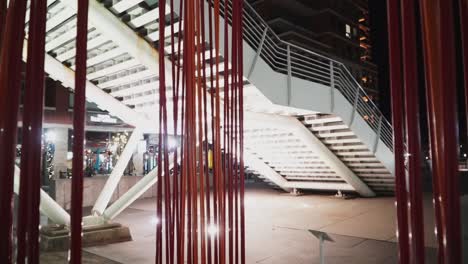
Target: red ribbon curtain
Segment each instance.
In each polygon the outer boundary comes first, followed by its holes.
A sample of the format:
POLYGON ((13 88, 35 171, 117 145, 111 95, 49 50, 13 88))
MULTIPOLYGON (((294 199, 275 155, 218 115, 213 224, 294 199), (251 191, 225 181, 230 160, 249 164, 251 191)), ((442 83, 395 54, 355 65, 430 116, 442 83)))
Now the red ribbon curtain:
MULTIPOLYGON (((39 220, 41 155, 45 73, 44 68, 47 0, 31 0, 30 7, 30 15, 28 24, 26 74, 24 89, 23 103, 22 152, 21 156, 17 236, 17 254, 16 263, 39 263, 39 220)), ((0 100, 0 143, 3 149, 0 153, 0 209, 2 213, 0 225, 0 263, 13 263, 12 232, 14 165, 16 154, 18 114, 20 101, 23 44, 25 37, 25 28, 26 0, 12 0, 6 9, 6 0, 0 3, 1 35, 0 100)), ((78 1, 77 52, 74 117, 74 149, 72 191, 71 233, 71 248, 70 263, 81 263, 82 179, 85 105, 86 57, 88 1, 78 1)))
POLYGON ((78 0, 77 19, 76 52, 75 88, 73 114, 73 149, 71 194, 70 233, 70 264, 76 264, 81 263, 82 255, 82 212, 83 190, 83 162, 85 134, 86 96, 86 78, 87 44, 88 22, 88 0, 78 0))
POLYGON ((28 57, 27 62, 23 118, 21 168, 20 175, 19 205, 17 231, 18 248, 17 263, 25 263, 26 256, 30 263, 39 263, 39 244, 32 241, 39 241, 39 212, 41 180, 40 176, 41 166, 42 120, 43 110, 45 76, 44 71, 45 41, 46 14, 47 10, 47 1, 43 0, 31 1, 30 26, 28 40, 28 57))
MULTIPOLYGON (((156 263, 245 263, 245 229, 243 200, 244 194, 243 150, 242 59, 242 1, 207 1, 202 0, 190 1, 181 1, 179 8, 184 31, 176 43, 173 33, 170 39, 172 51, 178 50, 168 63, 164 55, 164 41, 159 41, 159 95, 158 113, 159 117, 159 138, 157 196, 156 263), (168 100, 166 93, 168 85, 165 66, 171 64, 172 90, 172 100, 168 100), (168 113, 172 110, 174 135, 168 134, 168 113), (170 150, 169 141, 171 137, 180 139, 180 148, 170 150), (224 52, 221 51, 220 29, 224 31, 224 52), (213 153, 214 165, 212 169, 208 166, 210 151, 213 153), (221 29, 220 25, 223 18, 232 22, 221 29), (205 50, 209 50, 210 59, 206 58, 205 50), (224 80, 224 84, 221 88, 221 76, 224 80), (174 164, 173 169, 169 169, 169 164, 174 164), (224 71, 219 67, 223 64, 224 71)), ((164 17, 166 5, 174 8, 173 1, 160 0, 159 5, 160 17, 164 17)), ((174 32, 174 16, 170 15, 171 32, 174 32)), ((165 28, 165 19, 159 19, 159 28, 165 28)), ((164 33, 161 29, 159 39, 164 40, 164 33)))
MULTIPOLYGON (((6 23, 3 32, 1 47, 0 82, 0 146, 2 146, 0 153, 0 210, 1 214, 0 221, 0 263, 12 263, 12 254, 13 200, 13 186, 14 178, 18 115, 20 99, 22 63, 22 50, 24 38, 24 26, 26 7, 26 0, 10 0, 8 11, 6 17, 6 23)), ((36 161, 37 148, 40 149, 40 145, 32 147, 27 152, 29 155, 25 159, 27 163, 36 161)), ((32 54, 28 60, 28 82, 25 87, 31 87, 31 81, 33 76, 38 76, 39 72, 35 71, 31 72, 32 54)), ((30 107, 36 107, 41 97, 27 101, 32 104, 30 107)), ((22 199, 21 210, 25 211, 25 206, 28 206, 26 199, 22 199)), ((0 12, 2 16, 5 12, 6 3, 2 3, 0 12)), ((28 136, 25 140, 32 140, 33 135, 30 132, 28 136)), ((29 177, 27 172, 23 172, 22 177, 29 177)), ((34 124, 30 124, 31 129, 37 130, 34 124)), ((31 88, 27 91, 31 94, 31 88)), ((22 168, 26 168, 24 162, 22 168)), ((25 187, 23 183, 23 190, 25 187)))
POLYGON ((395 157, 395 196, 396 202, 398 239, 399 259, 399 264, 408 264, 410 255, 409 244, 408 207, 408 199, 406 179, 405 175, 404 156, 404 115, 402 106, 403 104, 403 92, 401 88, 403 85, 403 74, 401 70, 402 59, 401 42, 401 26, 399 12, 399 1, 395 0, 387 0, 387 6, 389 45, 390 82, 391 96, 392 121, 393 127, 393 141, 395 157))
MULTIPOLYGON (((424 247, 422 197, 422 184, 420 172, 420 146, 418 78, 418 66, 424 70, 425 89, 432 161, 433 193, 436 226, 435 230, 438 243, 438 263, 461 263, 461 236, 459 174, 458 169, 458 144, 457 93, 455 49, 456 34, 460 34, 464 41, 464 50, 465 86, 467 80, 466 71, 468 61, 466 57, 466 19, 468 15, 466 1, 459 0, 460 14, 455 13, 453 8, 456 1, 433 1, 427 0, 409 1, 388 0, 388 15, 390 59, 390 71, 392 102, 392 114, 394 130, 394 142, 396 189, 399 253, 399 263, 424 263, 424 247), (418 63, 417 56, 418 49, 423 50, 424 64, 418 63), (460 32, 456 32, 455 23, 459 14, 460 32), (419 32, 423 38, 419 43, 416 37, 419 32), (408 161, 408 167, 406 172, 404 156, 408 161), (420 22, 416 19, 419 11, 420 22), (405 138, 407 147, 405 150, 405 138)), ((468 92, 465 88, 465 97, 468 92)))

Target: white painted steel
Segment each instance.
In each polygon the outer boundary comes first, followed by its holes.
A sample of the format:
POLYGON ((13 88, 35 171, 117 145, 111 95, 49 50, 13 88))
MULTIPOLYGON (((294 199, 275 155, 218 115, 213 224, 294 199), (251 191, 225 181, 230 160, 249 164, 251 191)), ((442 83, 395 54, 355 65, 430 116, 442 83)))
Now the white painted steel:
MULTIPOLYGON (((45 192, 41 188, 40 193, 40 208, 41 213, 45 215, 55 223, 57 224, 68 225, 70 222, 70 215, 56 202, 45 192)), ((14 181, 14 192, 19 195, 20 174, 20 170, 15 164, 14 181)))
MULTIPOLYGON (((103 212, 102 216, 107 220, 111 220, 117 216, 121 212, 126 208, 152 186, 157 182, 157 175, 158 173, 157 168, 155 168, 142 178, 132 187, 123 195, 119 198, 103 212)), ((169 164, 169 168, 172 169, 173 165, 173 160, 171 160, 169 164)), ((164 178, 168 176, 163 174, 164 178)))
POLYGON ((256 171, 269 180, 284 190, 284 191, 289 192, 291 191, 291 188, 287 188, 286 185, 287 185, 287 181, 284 177, 279 174, 269 166, 265 164, 262 160, 258 159, 255 155, 252 154, 247 151, 244 151, 244 162, 246 166, 256 171))
POLYGON ((294 118, 282 117, 276 117, 274 122, 272 119, 273 123, 281 122, 283 123, 287 123, 291 129, 289 131, 293 132, 296 137, 300 139, 305 145, 324 161, 324 163, 339 175, 350 185, 360 194, 367 197, 375 196, 375 193, 352 171, 334 154, 317 138, 306 128, 298 121, 294 118))
POLYGON ((122 0, 115 4, 111 7, 112 10, 119 14, 135 6, 144 1, 145 0, 122 0))
POLYGON ((134 151, 142 137, 143 136, 142 129, 137 126, 133 131, 122 152, 117 162, 107 180, 92 209, 92 213, 96 215, 101 215, 109 203, 111 199, 112 195, 117 187, 120 180, 126 167, 127 167, 129 161, 132 157, 134 151))

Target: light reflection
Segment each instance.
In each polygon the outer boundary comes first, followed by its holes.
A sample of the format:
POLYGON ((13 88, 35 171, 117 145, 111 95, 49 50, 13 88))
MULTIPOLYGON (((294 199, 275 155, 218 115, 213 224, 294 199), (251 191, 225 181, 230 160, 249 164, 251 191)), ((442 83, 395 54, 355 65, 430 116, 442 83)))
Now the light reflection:
POLYGON ((218 233, 218 227, 216 225, 210 224, 207 229, 207 233, 212 237, 216 236, 218 233))

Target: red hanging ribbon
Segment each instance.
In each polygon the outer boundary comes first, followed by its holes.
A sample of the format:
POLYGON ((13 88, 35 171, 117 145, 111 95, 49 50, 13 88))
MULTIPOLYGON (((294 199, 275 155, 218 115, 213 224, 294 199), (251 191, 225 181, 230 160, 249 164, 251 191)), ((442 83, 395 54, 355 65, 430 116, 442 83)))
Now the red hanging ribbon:
POLYGON ((83 160, 85 133, 86 89, 86 72, 87 50, 88 7, 89 3, 88 0, 78 0, 77 20, 76 55, 75 90, 73 113, 73 127, 74 131, 73 146, 71 205, 71 222, 70 226, 71 230, 70 259, 70 263, 75 264, 81 263, 82 253, 82 212, 83 190, 83 160))

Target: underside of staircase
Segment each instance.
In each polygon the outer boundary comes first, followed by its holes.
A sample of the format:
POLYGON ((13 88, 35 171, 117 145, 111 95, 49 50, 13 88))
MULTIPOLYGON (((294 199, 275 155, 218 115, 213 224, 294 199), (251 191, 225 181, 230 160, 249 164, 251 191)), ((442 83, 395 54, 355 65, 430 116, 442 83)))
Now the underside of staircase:
MULTIPOLYGON (((391 127, 344 66, 340 63, 281 40, 246 2, 244 16, 244 44, 245 130, 246 166, 285 190, 297 189, 354 191, 364 196, 373 196, 377 194, 391 194, 394 186, 391 138, 391 127)), ((179 51, 170 47, 173 33, 176 48, 184 31, 178 13, 179 1, 174 0, 174 10, 166 6, 166 22, 171 14, 176 18, 172 32, 169 22, 164 29, 159 29, 159 9, 156 1, 131 0, 90 0, 88 40, 87 99, 130 125, 141 127, 146 134, 157 132, 156 112, 158 99, 158 55, 165 56, 168 69, 172 63, 179 63, 183 48, 179 51), (155 48, 160 41, 164 41, 166 47, 162 55, 155 48), (164 39, 159 39, 159 30, 164 30, 164 39)), ((46 70, 51 78, 62 82, 65 87, 73 88, 75 61, 76 11, 76 0, 49 0, 48 5, 46 70)), ((221 56, 221 63, 218 68, 221 75, 229 73, 230 64, 223 62, 222 54, 215 54, 211 44, 206 42, 202 51, 207 62, 216 56, 221 56)), ((207 79, 214 74, 207 68, 207 79)), ((166 89, 172 90, 170 77, 166 89)), ((211 8, 207 1, 204 9, 211 8)), ((220 47, 224 47, 222 35, 220 47)), ((220 29, 224 22, 222 18, 220 29)))

